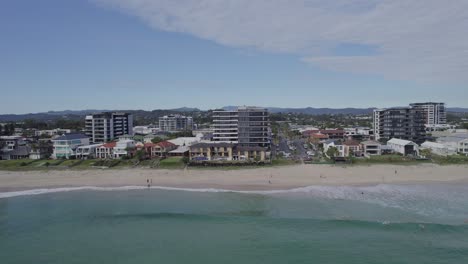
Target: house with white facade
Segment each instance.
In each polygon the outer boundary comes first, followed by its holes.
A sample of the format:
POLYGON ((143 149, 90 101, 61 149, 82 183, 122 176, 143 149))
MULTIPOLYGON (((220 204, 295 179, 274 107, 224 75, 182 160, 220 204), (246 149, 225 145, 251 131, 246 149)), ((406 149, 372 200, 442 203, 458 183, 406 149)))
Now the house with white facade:
POLYGON ((101 145, 95 148, 95 157, 99 159, 110 159, 114 157, 114 149, 116 145, 116 142, 110 142, 101 145))
POLYGON ((328 140, 324 142, 323 143, 323 147, 325 155, 327 155, 327 151, 328 151, 330 147, 334 147, 338 150, 338 154, 337 157, 345 157, 346 155, 346 146, 337 140, 328 140))
POLYGON ((367 157, 378 155, 381 155, 382 153, 382 148, 381 150, 382 145, 380 142, 371 140, 367 140, 369 141, 365 141, 361 142, 361 148, 364 156, 367 157))
POLYGON ((57 159, 64 158, 68 159, 76 157, 76 150, 79 146, 88 145, 90 140, 86 135, 82 134, 65 134, 52 140, 53 144, 53 151, 52 158, 57 159))
POLYGON ((431 150, 431 152, 437 155, 444 156, 452 155, 457 154, 457 148, 451 146, 447 146, 441 143, 431 142, 427 141, 422 144, 421 143, 421 148, 431 150))
POLYGON ((448 136, 440 137, 436 139, 436 142, 442 144, 446 147, 450 149, 456 149, 456 150, 459 154, 468 155, 468 134, 462 133, 453 133, 452 135, 448 136))
POLYGON ((94 144, 92 145, 87 145, 79 146, 76 150, 76 158, 79 159, 92 159, 96 157, 96 148, 100 147, 103 144, 94 144))
POLYGON ((387 142, 387 146, 389 146, 395 153, 399 153, 406 156, 407 155, 419 155, 419 145, 411 141, 401 139, 393 138, 387 142))
POLYGON ((126 139, 128 140, 121 140, 117 141, 114 148, 113 153, 114 158, 120 158, 128 156, 131 156, 131 154, 133 150, 136 146, 136 142, 134 140, 130 140, 126 139))

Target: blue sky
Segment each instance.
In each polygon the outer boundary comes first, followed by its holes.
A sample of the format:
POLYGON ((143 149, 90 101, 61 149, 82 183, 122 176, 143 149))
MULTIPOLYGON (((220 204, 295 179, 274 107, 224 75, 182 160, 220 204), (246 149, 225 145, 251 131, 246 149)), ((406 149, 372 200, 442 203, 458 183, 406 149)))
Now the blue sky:
MULTIPOLYGON (((419 6, 380 5, 380 1, 366 0, 336 1, 342 5, 327 4, 321 0, 308 1, 306 7, 281 1, 273 4, 263 1, 190 1, 106 0, 48 0, 34 1, 17 0, 0 2, 0 113, 22 113, 72 109, 160 109, 186 106, 207 109, 230 105, 253 105, 287 107, 380 107, 402 105, 417 101, 444 101, 450 106, 468 107, 467 48, 466 34, 461 34, 467 23, 463 13, 452 13, 462 7, 455 4, 418 21, 423 24, 399 26, 401 19, 384 20, 400 9, 417 11, 419 6), (444 42, 435 37, 442 33, 446 35, 444 42), (369 25, 381 28, 383 32, 377 31, 369 25), (353 25, 349 29, 343 30, 344 25, 353 25), (433 26, 428 30, 424 23, 433 26)), ((431 9, 441 1, 426 1, 431 9)))

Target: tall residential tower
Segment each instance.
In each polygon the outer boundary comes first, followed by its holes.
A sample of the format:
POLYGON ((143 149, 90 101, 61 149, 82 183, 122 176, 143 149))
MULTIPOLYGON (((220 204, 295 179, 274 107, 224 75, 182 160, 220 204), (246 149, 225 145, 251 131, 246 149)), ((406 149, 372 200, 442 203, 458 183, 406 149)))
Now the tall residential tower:
POLYGON ((271 139, 269 114, 267 109, 256 107, 240 107, 236 110, 232 111, 226 111, 222 110, 218 111, 214 111, 213 116, 214 130, 213 141, 234 143, 240 146, 253 147, 259 146, 262 147, 269 147, 271 139))
POLYGON ((418 108, 406 107, 394 107, 396 108, 380 109, 374 110, 373 117, 373 124, 375 139, 378 140, 388 140, 395 138, 409 140, 419 144, 423 143, 425 140, 425 125, 424 111, 418 108))
POLYGON ((105 112, 85 116, 85 133, 90 139, 91 143, 104 143, 112 140, 120 136, 125 135, 133 135, 133 115, 128 113, 121 113, 117 112, 113 113, 109 112, 105 112))
POLYGON ((429 127, 434 126, 441 125, 445 125, 447 120, 446 119, 445 103, 427 102, 425 103, 414 103, 410 104, 411 107, 416 108, 423 110, 425 117, 425 125, 429 127))

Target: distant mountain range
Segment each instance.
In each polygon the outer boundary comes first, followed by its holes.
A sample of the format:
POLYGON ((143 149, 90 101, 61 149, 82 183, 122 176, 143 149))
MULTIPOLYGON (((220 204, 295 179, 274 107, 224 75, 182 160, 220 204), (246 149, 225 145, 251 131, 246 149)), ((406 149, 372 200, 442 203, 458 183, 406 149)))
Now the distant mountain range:
MULTIPOLYGON (((302 108, 288 108, 270 107, 266 107, 270 113, 296 113, 312 115, 333 114, 352 114, 356 115, 365 114, 371 114, 374 108, 335 108, 337 109, 331 108, 314 108, 310 107, 302 108)), ((222 109, 230 111, 237 109, 237 106, 226 106, 222 109)))
MULTIPOLYGON (((39 113, 17 114, 6 114, 0 115, 0 122, 7 122, 20 121, 28 119, 34 119, 42 121, 53 121, 59 119, 68 119, 75 120, 82 119, 85 115, 98 112, 117 111, 121 111, 133 113, 137 116, 146 119, 150 119, 154 120, 160 116, 174 113, 178 113, 185 114, 183 113, 204 112, 198 108, 180 107, 182 108, 168 109, 161 109, 149 111, 143 110, 98 110, 96 109, 80 110, 51 111, 39 113)), ((311 115, 334 114, 345 114, 360 115, 371 114, 375 108, 314 108, 310 107, 302 108, 290 108, 268 107, 266 108, 272 113, 298 113, 311 115)), ((468 108, 452 107, 454 108, 447 108, 447 112, 468 113, 468 108)), ((222 109, 231 110, 238 108, 235 106, 226 106, 222 109)))

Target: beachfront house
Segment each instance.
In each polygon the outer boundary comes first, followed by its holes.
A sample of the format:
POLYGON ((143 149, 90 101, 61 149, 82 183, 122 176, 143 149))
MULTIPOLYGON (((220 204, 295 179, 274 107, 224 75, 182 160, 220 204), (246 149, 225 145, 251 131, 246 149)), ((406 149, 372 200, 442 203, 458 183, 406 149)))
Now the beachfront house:
POLYGON ((116 145, 116 142, 110 142, 101 145, 95 148, 95 157, 99 159, 110 159, 114 157, 114 149, 116 145))
POLYGON ((365 141, 361 142, 361 148, 364 156, 367 157, 378 155, 381 155, 382 153, 381 148, 382 144, 381 143, 377 141, 369 140, 370 141, 365 141))
POLYGON ((37 160, 40 159, 44 159, 48 158, 52 155, 53 151, 53 144, 51 140, 49 139, 40 139, 35 142, 31 144, 31 149, 29 155, 29 159, 37 160))
POLYGON ((437 138, 436 142, 442 144, 446 147, 450 149, 456 149, 459 154, 468 155, 468 134, 462 133, 458 133, 460 134, 453 134, 449 136, 446 136, 437 138))
POLYGON ((264 147, 256 146, 238 146, 233 149, 233 159, 235 160, 248 161, 264 161, 269 158, 268 153, 264 147))
POLYGON ((100 147, 103 144, 92 144, 94 145, 89 145, 79 146, 76 150, 76 158, 79 159, 91 159, 96 158, 96 148, 100 147))
POLYGON ((157 157, 162 158, 167 157, 169 152, 176 149, 177 147, 178 146, 168 141, 163 141, 153 145, 151 148, 151 157, 157 157))
POLYGON ((350 156, 354 156, 357 157, 362 156, 362 152, 361 145, 358 141, 354 140, 345 140, 347 141, 343 142, 344 150, 344 157, 350 156))
POLYGON ((421 148, 431 150, 431 152, 437 155, 444 156, 452 155, 457 154, 457 148, 449 146, 439 143, 426 141, 422 145, 421 143, 421 148))
POLYGON ((264 161, 269 158, 269 154, 264 147, 256 146, 240 146, 236 144, 228 143, 199 143, 193 145, 189 147, 190 153, 190 161, 224 161, 228 162, 233 161, 264 161))
MULTIPOLYGON (((339 140, 333 140, 331 139, 323 142, 323 147, 325 155, 328 156, 327 151, 332 147, 336 148, 338 152, 336 156, 335 154, 335 157, 345 157, 346 155, 346 146, 342 144, 339 140)), ((331 158, 330 156, 329 158, 331 158)))
POLYGON ((135 144, 136 144, 134 140, 126 139, 122 140, 117 141, 114 147, 113 152, 113 158, 116 158, 129 157, 133 155, 133 151, 135 148, 135 144))
POLYGON ((387 146, 389 146, 395 153, 399 153, 406 156, 408 155, 412 155, 416 156, 419 155, 419 146, 415 143, 411 141, 401 139, 393 138, 387 142, 387 146))
POLYGON ((76 149, 80 146, 89 145, 89 139, 86 135, 77 133, 76 134, 70 133, 72 134, 65 134, 56 138, 52 140, 53 144, 53 151, 52 158, 57 159, 65 158, 68 159, 76 157, 76 149))
POLYGON ((192 145, 189 147, 190 151, 190 159, 193 161, 202 161, 221 160, 225 160, 229 161, 233 160, 233 150, 234 144, 228 143, 198 143, 192 145))

